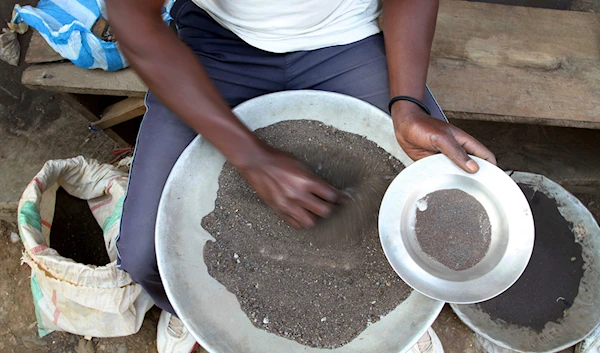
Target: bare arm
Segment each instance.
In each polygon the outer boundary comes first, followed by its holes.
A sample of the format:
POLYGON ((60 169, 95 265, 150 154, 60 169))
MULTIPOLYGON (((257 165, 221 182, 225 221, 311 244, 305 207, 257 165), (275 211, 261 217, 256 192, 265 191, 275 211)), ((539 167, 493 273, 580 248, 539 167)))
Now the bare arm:
POLYGON ((242 166, 262 149, 260 142, 233 114, 193 53, 161 19, 160 12, 164 2, 160 0, 108 0, 107 4, 111 25, 120 41, 120 47, 132 66, 158 98, 193 129, 204 136, 234 164, 242 166))
MULTIPOLYGON (((385 0, 383 13, 384 33, 390 81, 390 93, 392 97, 402 95, 413 97, 423 101, 431 48, 435 30, 439 0, 385 0)), ((445 154, 464 170, 472 173, 478 170, 477 164, 467 156, 467 152, 496 164, 493 153, 471 136, 450 124, 442 122, 427 115, 415 103, 400 101, 394 104, 391 112, 398 142, 412 159, 419 159, 440 152, 445 154)))
POLYGON ((132 66, 156 96, 172 111, 225 155, 257 191, 260 196, 285 220, 298 227, 310 227, 318 216, 328 216, 339 196, 339 192, 312 174, 291 157, 267 146, 250 131, 235 117, 194 54, 162 20, 160 13, 164 0, 107 0, 107 7, 112 27, 119 39, 120 47, 132 66))

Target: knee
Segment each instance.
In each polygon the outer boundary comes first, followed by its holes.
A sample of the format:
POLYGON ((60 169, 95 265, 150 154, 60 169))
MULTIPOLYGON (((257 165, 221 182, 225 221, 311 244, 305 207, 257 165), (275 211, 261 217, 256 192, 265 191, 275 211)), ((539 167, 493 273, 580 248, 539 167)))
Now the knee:
POLYGON ((138 256, 141 254, 134 254, 126 252, 121 254, 120 268, 129 274, 133 281, 144 286, 147 282, 151 281, 159 275, 156 263, 156 261, 146 257, 138 256))
POLYGON ((156 261, 149 260, 135 255, 125 253, 127 254, 121 254, 121 263, 120 268, 129 274, 133 281, 145 287, 146 283, 154 282, 159 275, 156 263, 156 261))
POLYGON ((121 233, 117 242, 117 247, 120 260, 120 269, 128 273, 133 280, 143 286, 146 282, 153 281, 159 276, 154 246, 153 237, 148 236, 144 237, 137 233, 128 233, 126 225, 126 220, 122 221, 121 233))

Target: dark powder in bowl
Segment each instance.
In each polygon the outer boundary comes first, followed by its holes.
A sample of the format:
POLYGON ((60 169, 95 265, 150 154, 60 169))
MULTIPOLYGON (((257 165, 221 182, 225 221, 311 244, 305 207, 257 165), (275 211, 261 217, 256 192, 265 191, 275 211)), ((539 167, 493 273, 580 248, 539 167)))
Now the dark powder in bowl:
POLYGON ((483 206, 472 196, 463 191, 456 189, 433 191, 418 201, 421 209, 417 209, 415 225, 415 230, 418 242, 423 252, 448 268, 457 271, 465 270, 474 266, 482 260, 488 251, 491 239, 491 227, 488 215, 483 206))
POLYGON ((56 201, 54 215, 50 235, 50 246, 54 249, 62 256, 69 258, 78 263, 99 266, 105 266, 111 262, 107 252, 102 229, 95 218, 88 204, 87 200, 80 199, 69 194, 61 186, 56 193, 56 201))
MULTIPOLYGON (((376 207, 366 213, 367 217, 351 219, 354 212, 343 212, 339 214, 347 230, 353 224, 363 231, 358 243, 342 243, 320 247, 315 241, 313 231, 299 231, 287 225, 264 203, 230 164, 226 163, 219 178, 219 187, 214 211, 202 219, 202 226, 217 240, 206 244, 204 254, 209 273, 235 295, 248 318, 256 327, 312 347, 333 348, 344 345, 363 331, 370 323, 374 323, 399 305, 412 291, 397 275, 387 261, 379 240, 376 221, 381 195, 375 195, 379 202, 361 202, 358 197, 353 203, 361 203, 362 207, 376 207)), ((352 189, 352 183, 363 178, 365 162, 374 175, 388 176, 387 183, 403 168, 402 164, 372 142, 360 136, 338 130, 315 121, 302 120, 281 122, 256 131, 258 136, 272 146, 291 154, 335 187, 352 189), (349 171, 353 165, 359 168, 358 172, 349 171)), ((367 191, 381 189, 367 178, 367 183, 358 187, 367 191)), ((333 225, 326 221, 323 231, 331 230, 333 225)))
POLYGON ((524 272, 514 285, 498 296, 485 302, 478 304, 479 308, 490 315, 493 320, 530 328, 540 333, 548 322, 558 322, 564 315, 564 311, 572 305, 579 291, 580 282, 583 276, 582 246, 576 242, 573 232, 573 225, 560 214, 556 200, 529 186, 519 184, 529 203, 533 215, 535 227, 535 238, 532 256, 524 272))

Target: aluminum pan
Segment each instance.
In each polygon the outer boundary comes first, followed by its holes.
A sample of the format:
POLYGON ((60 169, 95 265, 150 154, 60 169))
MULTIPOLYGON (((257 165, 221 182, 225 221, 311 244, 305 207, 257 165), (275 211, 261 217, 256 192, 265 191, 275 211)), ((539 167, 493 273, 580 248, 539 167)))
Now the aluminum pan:
MULTIPOLYGON (((426 297, 415 291, 400 305, 380 321, 370 326, 349 344, 333 350, 311 348, 256 328, 242 311, 236 297, 209 275, 202 255, 205 242, 215 239, 201 227, 201 218, 213 211, 218 187, 218 177, 225 161, 224 157, 199 135, 181 155, 168 178, 160 203, 156 228, 156 247, 159 270, 170 301, 184 323, 199 343, 211 353, 318 352, 363 353, 369 352, 386 353, 398 353, 409 349, 433 322, 441 310, 444 303, 426 297)), ((339 94, 316 91, 288 91, 258 97, 237 107, 233 112, 252 130, 286 120, 310 119, 320 121, 344 131, 360 134, 375 142, 406 165, 412 162, 397 144, 390 117, 378 109, 360 100, 339 94)))
POLYGON ((501 325, 491 320, 489 315, 483 312, 473 305, 450 305, 462 321, 474 331, 500 346, 521 352, 550 353, 557 352, 572 346, 582 340, 593 331, 600 322, 600 228, 592 215, 581 202, 558 184, 543 176, 530 173, 516 172, 511 176, 516 182, 531 186, 535 189, 542 192, 558 201, 560 214, 575 225, 575 240, 582 245, 582 254, 585 262, 584 267, 584 274, 580 283, 579 292, 572 306, 568 311, 568 315, 558 323, 548 322, 541 333, 522 327, 501 325))
POLYGON ((472 156, 480 168, 476 174, 469 174, 458 167, 447 157, 441 154, 437 154, 418 161, 400 173, 390 185, 383 199, 379 217, 380 238, 387 257, 392 266, 404 281, 420 292, 435 299, 453 303, 469 304, 487 300, 503 292, 516 282, 526 268, 533 250, 534 240, 534 222, 527 200, 515 182, 498 167, 477 157, 472 156), (418 243, 414 229, 415 215, 422 198, 432 192, 443 189, 459 189, 477 199, 487 212, 491 226, 491 241, 488 252, 482 260, 471 268, 461 271, 454 271, 440 264, 422 251, 418 243))

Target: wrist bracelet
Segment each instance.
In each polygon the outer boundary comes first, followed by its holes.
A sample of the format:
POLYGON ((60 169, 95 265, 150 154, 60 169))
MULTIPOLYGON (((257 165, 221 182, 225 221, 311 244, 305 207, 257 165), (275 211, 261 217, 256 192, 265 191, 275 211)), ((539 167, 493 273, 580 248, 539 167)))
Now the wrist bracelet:
POLYGON ((396 96, 390 100, 388 108, 391 115, 392 106, 395 102, 400 101, 409 101, 419 106, 425 112, 429 115, 431 115, 431 114, 430 110, 426 107, 424 103, 419 100, 412 97, 406 96, 396 96))

